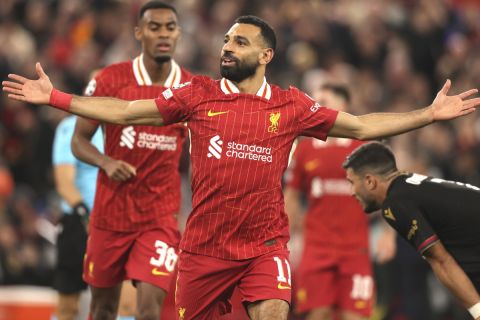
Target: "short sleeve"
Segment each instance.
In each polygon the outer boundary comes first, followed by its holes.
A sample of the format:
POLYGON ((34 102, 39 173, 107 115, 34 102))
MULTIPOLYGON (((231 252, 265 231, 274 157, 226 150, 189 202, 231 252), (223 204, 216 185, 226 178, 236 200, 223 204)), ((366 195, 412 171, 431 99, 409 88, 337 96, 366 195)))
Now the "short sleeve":
POLYGON ((382 210, 382 214, 385 219, 399 234, 403 238, 421 254, 439 240, 433 229, 422 213, 420 209, 412 203, 404 199, 393 200, 387 201, 382 210))
POLYGON ((71 141, 74 131, 76 121, 76 117, 70 116, 61 121, 57 127, 55 133, 53 147, 52 161, 54 165, 69 164, 75 164, 76 160, 71 150, 71 141))
POLYGON ((300 135, 314 137, 322 140, 326 140, 328 133, 333 126, 338 115, 338 111, 320 105, 310 97, 296 88, 291 88, 296 109, 300 111, 300 117, 298 122, 300 135))
POLYGON ((303 155, 305 155, 306 147, 308 142, 304 139, 299 141, 295 150, 291 161, 285 176, 286 178, 286 185, 292 189, 304 191, 303 188, 305 179, 304 174, 305 173, 304 168, 304 160, 303 155))
POLYGON ((189 120, 193 109, 195 92, 194 88, 195 84, 188 82, 177 86, 179 87, 168 88, 162 92, 159 97, 155 99, 156 105, 163 119, 164 125, 181 122, 185 122, 189 120))
MULTIPOLYGON (((105 97, 114 97, 113 91, 113 87, 111 86, 111 82, 106 79, 106 72, 102 69, 95 77, 91 79, 87 85, 84 90, 84 96, 105 97)), ((99 125, 100 121, 85 118, 89 121, 96 125, 99 125)))

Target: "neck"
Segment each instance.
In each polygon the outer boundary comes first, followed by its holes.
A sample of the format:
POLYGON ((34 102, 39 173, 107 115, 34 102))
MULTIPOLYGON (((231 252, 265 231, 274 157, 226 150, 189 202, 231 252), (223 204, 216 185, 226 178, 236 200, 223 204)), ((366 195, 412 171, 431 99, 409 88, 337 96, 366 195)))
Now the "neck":
POLYGON ((265 74, 264 72, 260 71, 260 67, 255 74, 253 76, 243 80, 239 82, 234 82, 232 81, 237 87, 241 93, 253 94, 253 95, 257 94, 258 91, 261 87, 263 83, 265 74))
POLYGON ((148 58, 144 53, 143 58, 143 62, 147 72, 151 79, 153 84, 163 84, 167 79, 172 67, 171 63, 171 59, 164 62, 160 63, 149 57, 148 58))
POLYGON ((390 186, 394 179, 403 174, 403 173, 399 171, 396 171, 388 175, 383 179, 382 184, 382 188, 383 190, 381 194, 383 195, 382 200, 381 198, 381 203, 383 203, 387 195, 387 192, 390 186))

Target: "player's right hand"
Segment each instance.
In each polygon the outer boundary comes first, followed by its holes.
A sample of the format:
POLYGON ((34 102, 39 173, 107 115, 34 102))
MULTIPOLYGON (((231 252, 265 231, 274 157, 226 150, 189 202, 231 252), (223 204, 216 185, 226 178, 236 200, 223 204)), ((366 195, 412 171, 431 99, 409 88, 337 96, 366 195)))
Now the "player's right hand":
POLYGON ((109 159, 100 167, 105 171, 109 178, 115 181, 122 182, 126 181, 136 176, 136 168, 128 163, 121 160, 109 159))
POLYGON ((49 78, 45 73, 39 62, 36 63, 36 72, 40 79, 34 80, 28 79, 19 75, 13 74, 9 74, 8 77, 15 81, 3 81, 2 83, 4 91, 9 93, 8 97, 12 99, 26 102, 34 104, 48 104, 50 100, 50 96, 53 88, 53 86, 49 78))

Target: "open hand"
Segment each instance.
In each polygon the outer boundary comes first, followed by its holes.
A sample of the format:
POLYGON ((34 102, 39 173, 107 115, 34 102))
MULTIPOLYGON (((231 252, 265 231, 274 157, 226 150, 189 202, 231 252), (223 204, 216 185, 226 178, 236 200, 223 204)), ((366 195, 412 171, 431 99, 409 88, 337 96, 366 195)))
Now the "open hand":
POLYGON ((475 111, 476 107, 480 106, 480 98, 474 98, 466 99, 479 91, 476 89, 472 89, 464 92, 457 95, 451 96, 447 96, 448 91, 451 86, 451 81, 448 79, 442 88, 437 94, 436 97, 431 106, 431 109, 433 113, 433 120, 436 121, 453 119, 461 116, 469 114, 475 111))
POLYGON ((3 90, 9 93, 8 97, 12 99, 26 102, 34 104, 49 104, 50 96, 53 86, 49 78, 45 73, 39 62, 36 62, 36 72, 40 79, 34 80, 28 79, 22 76, 14 74, 9 74, 8 76, 12 81, 2 81, 3 90))

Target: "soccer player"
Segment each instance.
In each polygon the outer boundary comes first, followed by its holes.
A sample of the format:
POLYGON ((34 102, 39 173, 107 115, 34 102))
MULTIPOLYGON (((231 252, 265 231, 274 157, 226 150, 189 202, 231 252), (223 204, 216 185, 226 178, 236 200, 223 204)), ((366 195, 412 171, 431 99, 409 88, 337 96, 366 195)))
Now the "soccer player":
MULTIPOLYGON (((89 212, 93 206, 96 185, 95 185, 98 169, 76 159, 72 153, 70 145, 77 117, 69 116, 61 121, 56 129, 54 140, 52 156, 56 190, 63 200, 61 204, 63 215, 60 221, 60 231, 57 237, 57 264, 54 277, 54 287, 59 293, 59 297, 56 315, 59 320, 75 320, 79 312, 79 301, 81 292, 87 288, 87 284, 82 279, 83 259, 87 241, 87 224, 89 212)), ((100 129, 92 137, 92 142, 101 153, 104 147, 100 129)))
MULTIPOLYGON (((187 129, 182 123, 164 127, 116 125, 79 118, 72 141, 73 152, 79 159, 100 168, 97 192, 90 222, 89 237, 83 277, 90 286, 92 293, 91 313, 95 319, 113 319, 117 310, 122 279, 131 279, 137 289, 137 319, 158 319, 162 303, 173 282, 179 239, 177 216, 180 206, 180 187, 179 162, 183 143, 187 134, 187 129), (100 125, 104 129, 105 153, 101 153, 89 140, 100 125)), ((101 70, 87 86, 86 94, 93 96, 109 96, 129 100, 155 98, 165 89, 190 80, 191 76, 172 59, 180 32, 175 8, 163 2, 149 1, 139 9, 138 24, 135 28, 135 38, 141 42, 142 54, 132 60, 112 65, 101 70)), ((132 293, 129 284, 123 288, 132 293)))
POLYGON ((480 297, 478 293, 480 289, 480 240, 478 229, 480 218, 478 211, 480 204, 480 188, 467 184, 430 177, 414 173, 401 172, 397 169, 394 155, 389 148, 379 142, 372 142, 364 145, 355 150, 348 156, 343 165, 346 170, 347 178, 352 183, 352 191, 361 204, 365 212, 369 213, 381 209, 383 217, 395 230, 427 260, 438 278, 458 299, 470 312, 474 319, 480 319, 480 297))
POLYGON ((215 319, 229 310, 228 298, 235 287, 239 289, 251 319, 287 319, 291 293, 291 284, 287 245, 289 228, 284 209, 281 181, 293 142, 297 136, 304 135, 325 139, 327 135, 359 139, 370 139, 402 133, 437 121, 450 119, 471 113, 480 103, 480 98, 467 99, 478 90, 473 89, 454 96, 446 96, 451 84, 448 80, 429 107, 406 113, 388 113, 357 116, 323 107, 296 88, 283 89, 268 83, 265 77, 266 67, 273 57, 276 43, 275 33, 267 23, 255 16, 238 17, 225 36, 220 61, 221 80, 214 80, 205 76, 195 76, 191 81, 177 88, 167 89, 157 98, 132 101, 111 98, 75 96, 56 90, 38 62, 36 68, 39 79, 31 80, 15 74, 8 75, 13 81, 2 81, 3 87, 10 98, 37 104, 46 104, 93 119, 125 125, 166 125, 179 122, 187 122, 191 135, 193 210, 189 217, 180 245, 176 297, 177 319, 215 319))
MULTIPOLYGON (((362 143, 362 141, 339 138, 330 138, 325 142, 312 138, 303 138, 298 144, 289 169, 286 175, 287 183, 285 190, 285 207, 292 225, 303 220, 302 197, 308 198, 308 208, 303 226, 303 254, 295 274, 295 308, 298 313, 307 313, 307 319, 316 319, 323 320, 332 319, 337 310, 341 313, 341 319, 348 320, 360 319, 370 316, 373 302, 373 287, 372 268, 369 255, 368 230, 368 221, 357 201, 351 197, 349 183, 345 178, 345 173, 341 165, 347 155, 362 143)), ((321 105, 328 106, 343 112, 347 111, 350 101, 350 93, 344 85, 326 84, 313 94, 313 98, 321 105)))

